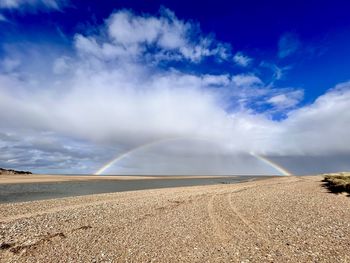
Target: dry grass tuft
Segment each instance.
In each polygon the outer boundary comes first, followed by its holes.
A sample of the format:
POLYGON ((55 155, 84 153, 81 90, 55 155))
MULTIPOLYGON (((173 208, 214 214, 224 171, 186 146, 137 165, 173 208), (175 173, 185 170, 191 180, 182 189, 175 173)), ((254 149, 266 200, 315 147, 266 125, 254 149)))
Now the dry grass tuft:
POLYGON ((326 182, 326 185, 330 191, 337 193, 347 192, 350 193, 350 172, 344 172, 340 173, 324 174, 324 180, 322 181, 326 182))

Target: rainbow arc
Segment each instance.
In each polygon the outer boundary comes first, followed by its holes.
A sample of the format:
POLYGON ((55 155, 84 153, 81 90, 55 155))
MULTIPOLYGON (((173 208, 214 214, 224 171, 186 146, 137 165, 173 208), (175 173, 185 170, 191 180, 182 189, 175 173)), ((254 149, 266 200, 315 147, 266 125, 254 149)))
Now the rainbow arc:
MULTIPOLYGON (((178 137, 174 138, 170 138, 157 140, 146 143, 133 148, 118 155, 114 158, 105 164, 94 173, 96 175, 101 175, 107 170, 114 165, 134 152, 147 148, 154 145, 162 143, 176 140, 183 139, 182 137, 178 137)), ((282 175, 289 176, 293 175, 291 172, 277 163, 261 155, 255 154, 257 153, 250 152, 250 155, 261 161, 269 166, 273 168, 279 173, 282 175)), ((209 141, 211 140, 197 139, 195 140, 200 140, 209 141)))

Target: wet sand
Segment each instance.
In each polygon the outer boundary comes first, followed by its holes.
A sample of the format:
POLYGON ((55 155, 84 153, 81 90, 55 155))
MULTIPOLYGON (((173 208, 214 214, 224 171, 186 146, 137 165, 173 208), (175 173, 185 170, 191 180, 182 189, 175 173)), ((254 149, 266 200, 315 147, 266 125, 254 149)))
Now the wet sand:
POLYGON ((322 185, 320 176, 308 177, 284 177, 234 184, 227 184, 135 191, 20 203, 6 204, 0 205, 0 262, 6 262, 350 262, 350 198, 344 195, 336 195, 328 192, 322 185))

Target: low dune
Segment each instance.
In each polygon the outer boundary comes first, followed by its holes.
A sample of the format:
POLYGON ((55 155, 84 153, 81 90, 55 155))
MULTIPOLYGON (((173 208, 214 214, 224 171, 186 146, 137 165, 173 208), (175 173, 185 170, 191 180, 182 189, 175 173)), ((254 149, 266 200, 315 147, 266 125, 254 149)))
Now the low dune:
POLYGON ((350 200, 348 196, 329 193, 323 185, 321 176, 298 177, 291 176, 234 184, 172 188, 96 195, 21 203, 4 204, 0 205, 1 232, 0 237, 0 262, 6 262, 350 262, 350 200))

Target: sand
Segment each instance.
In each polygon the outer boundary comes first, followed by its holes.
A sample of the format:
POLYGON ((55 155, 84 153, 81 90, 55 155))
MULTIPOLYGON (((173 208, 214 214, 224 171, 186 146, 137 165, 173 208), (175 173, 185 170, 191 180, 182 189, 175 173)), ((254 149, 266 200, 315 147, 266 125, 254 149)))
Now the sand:
MULTIPOLYGON (((160 179, 168 179, 199 178, 197 179, 204 178, 218 178, 218 176, 158 176, 127 176, 123 175, 117 176, 85 175, 52 175, 40 174, 18 175, 6 175, 2 174, 4 175, 0 175, 0 184, 7 184, 30 183, 37 183, 60 182, 84 181, 99 180, 137 180, 160 179)), ((233 177, 231 176, 219 176, 223 178, 228 177, 233 177)))
POLYGON ((350 196, 330 194, 322 185, 320 176, 313 177, 287 177, 262 180, 229 185, 218 185, 160 189, 97 195, 22 203, 4 204, 0 206, 0 258, 1 262, 350 262, 350 196))

